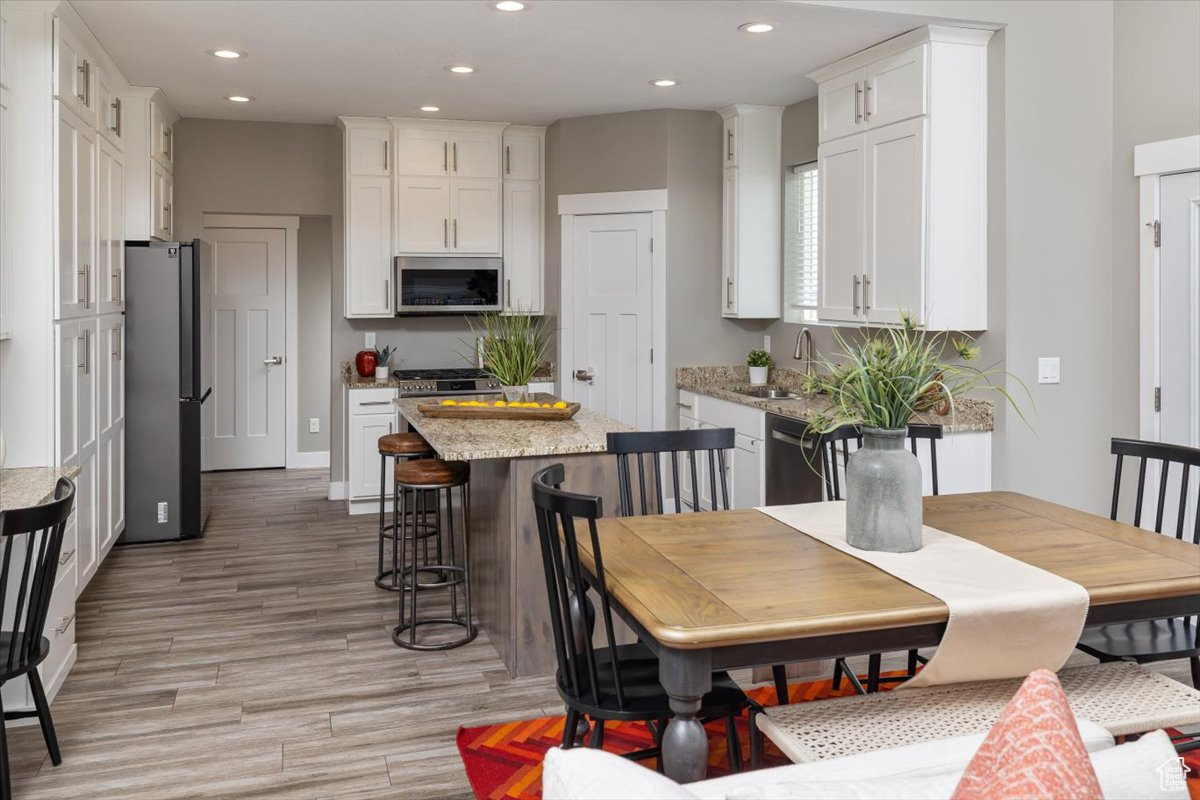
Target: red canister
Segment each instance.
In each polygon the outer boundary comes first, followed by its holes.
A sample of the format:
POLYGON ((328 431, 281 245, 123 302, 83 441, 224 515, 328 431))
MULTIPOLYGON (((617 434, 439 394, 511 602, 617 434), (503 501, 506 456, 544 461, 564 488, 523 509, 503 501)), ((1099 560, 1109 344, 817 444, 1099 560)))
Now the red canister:
POLYGON ((355 357, 355 365, 357 373, 364 378, 374 378, 377 364, 377 355, 375 351, 371 350, 364 350, 358 352, 355 357))

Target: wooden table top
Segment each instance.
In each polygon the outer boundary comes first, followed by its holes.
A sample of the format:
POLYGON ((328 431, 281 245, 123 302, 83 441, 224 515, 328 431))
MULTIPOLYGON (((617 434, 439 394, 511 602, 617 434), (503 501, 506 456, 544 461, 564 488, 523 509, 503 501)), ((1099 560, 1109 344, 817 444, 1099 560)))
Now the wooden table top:
MULTIPOLYGON (((756 510, 602 519, 598 525, 609 592, 656 640, 676 649, 697 649, 947 622, 949 610, 940 600, 862 561, 822 543, 756 510)), ((1093 606, 1180 597, 1200 597, 1200 546, 1019 494, 992 492, 924 498, 925 525, 971 540, 1082 585, 1088 590, 1093 606)), ((588 536, 580 537, 582 562, 594 571, 588 536)))

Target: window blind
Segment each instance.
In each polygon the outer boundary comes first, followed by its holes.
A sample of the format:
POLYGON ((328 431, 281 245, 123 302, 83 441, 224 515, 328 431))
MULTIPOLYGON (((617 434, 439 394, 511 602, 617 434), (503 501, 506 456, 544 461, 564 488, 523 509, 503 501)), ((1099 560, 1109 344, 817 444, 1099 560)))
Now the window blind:
POLYGON ((817 163, 793 166, 788 173, 785 200, 784 260, 785 264, 785 320, 792 322, 815 322, 817 318, 818 290, 818 178, 817 163))

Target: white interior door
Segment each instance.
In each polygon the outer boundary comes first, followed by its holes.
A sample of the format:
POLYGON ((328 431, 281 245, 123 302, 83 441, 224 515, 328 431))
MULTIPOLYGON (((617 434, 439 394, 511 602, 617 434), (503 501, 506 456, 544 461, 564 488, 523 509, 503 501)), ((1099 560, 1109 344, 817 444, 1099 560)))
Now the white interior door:
POLYGON ((285 466, 286 377, 284 358, 286 351, 285 305, 286 239, 283 229, 207 228, 204 236, 212 245, 211 321, 212 395, 205 405, 209 418, 208 469, 278 468, 285 466))
MULTIPOLYGON (((1160 408, 1159 419, 1159 439, 1165 443, 1200 446, 1200 171, 1161 177, 1160 183, 1161 246, 1159 256, 1159 314, 1158 319, 1160 408)), ((1167 476, 1167 506, 1164 510, 1164 532, 1175 534, 1178 520, 1177 500, 1179 496, 1181 474, 1177 468, 1167 476)), ((1191 533, 1195 510, 1189 507, 1185 512, 1184 535, 1191 533)), ((1200 476, 1192 473, 1189 484, 1193 486, 1200 476)))
POLYGON ((575 216, 572 237, 573 285, 573 313, 564 321, 573 327, 573 355, 575 375, 563 377, 572 384, 573 398, 588 408, 645 431, 652 428, 653 399, 651 357, 653 298, 651 241, 652 215, 648 213, 575 216))

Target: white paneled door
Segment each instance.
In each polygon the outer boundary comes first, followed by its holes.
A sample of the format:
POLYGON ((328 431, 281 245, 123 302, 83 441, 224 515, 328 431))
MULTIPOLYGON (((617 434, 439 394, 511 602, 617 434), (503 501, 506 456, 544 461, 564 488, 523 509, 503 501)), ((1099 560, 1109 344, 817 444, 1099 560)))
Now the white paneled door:
POLYGON ((562 378, 571 382, 574 399, 588 408, 645 431, 653 427, 653 407, 651 353, 653 301, 652 292, 652 213, 575 215, 573 226, 573 313, 565 319, 572 325, 575 375, 562 378))
POLYGON ((285 467, 285 425, 286 407, 284 358, 286 350, 285 306, 286 238, 283 229, 205 228, 205 238, 212 243, 213 270, 211 308, 212 395, 205 404, 207 415, 209 470, 285 467))

